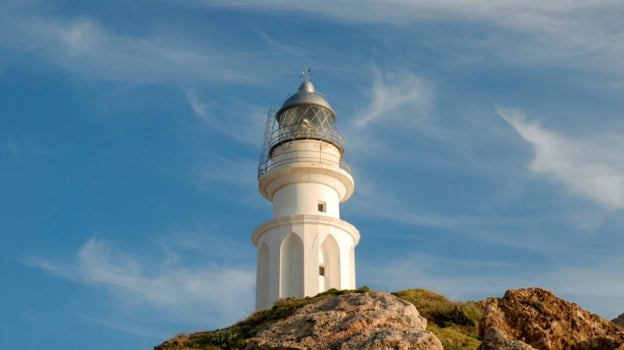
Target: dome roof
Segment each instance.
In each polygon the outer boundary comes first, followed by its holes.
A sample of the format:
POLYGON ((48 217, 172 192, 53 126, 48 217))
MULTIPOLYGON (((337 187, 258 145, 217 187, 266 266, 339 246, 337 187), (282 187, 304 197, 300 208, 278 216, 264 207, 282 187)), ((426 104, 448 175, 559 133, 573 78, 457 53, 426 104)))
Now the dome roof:
POLYGON ((277 115, 281 114, 285 110, 289 108, 297 105, 308 104, 315 105, 329 109, 335 117, 335 113, 331 107, 329 103, 325 97, 319 93, 315 92, 314 85, 309 81, 304 81, 300 86, 298 92, 292 95, 285 101, 280 109, 277 113, 277 115))

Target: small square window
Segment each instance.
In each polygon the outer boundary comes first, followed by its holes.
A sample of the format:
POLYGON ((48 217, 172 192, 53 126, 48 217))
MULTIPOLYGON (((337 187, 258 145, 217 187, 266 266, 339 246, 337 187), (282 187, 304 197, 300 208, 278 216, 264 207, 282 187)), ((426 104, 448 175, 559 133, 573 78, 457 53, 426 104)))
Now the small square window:
POLYGON ((323 266, 319 266, 319 275, 321 276, 325 276, 325 267, 323 266))
POLYGON ((319 201, 318 204, 318 211, 321 212, 326 212, 326 203, 322 201, 319 201))

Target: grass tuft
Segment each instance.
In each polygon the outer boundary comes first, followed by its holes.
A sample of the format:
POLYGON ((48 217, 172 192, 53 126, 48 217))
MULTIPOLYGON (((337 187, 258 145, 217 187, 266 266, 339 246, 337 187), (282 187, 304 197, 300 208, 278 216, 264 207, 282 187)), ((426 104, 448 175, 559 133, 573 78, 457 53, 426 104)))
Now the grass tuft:
POLYGON ((429 290, 423 289, 411 289, 392 293, 395 295, 414 304, 421 315, 427 319, 428 323, 428 329, 438 337, 442 343, 445 350, 476 350, 479 346, 481 342, 478 335, 478 323, 483 314, 483 310, 478 303, 470 301, 465 303, 452 301, 444 296, 429 290))

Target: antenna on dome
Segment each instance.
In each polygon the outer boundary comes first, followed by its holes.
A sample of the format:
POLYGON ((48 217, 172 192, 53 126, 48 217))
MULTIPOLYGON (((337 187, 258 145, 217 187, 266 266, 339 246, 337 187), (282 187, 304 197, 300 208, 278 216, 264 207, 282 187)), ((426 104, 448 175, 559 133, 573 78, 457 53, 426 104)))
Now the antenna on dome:
POLYGON ((301 77, 304 81, 305 82, 309 82, 310 80, 311 74, 312 76, 311 70, 307 64, 304 69, 300 75, 300 79, 301 77))

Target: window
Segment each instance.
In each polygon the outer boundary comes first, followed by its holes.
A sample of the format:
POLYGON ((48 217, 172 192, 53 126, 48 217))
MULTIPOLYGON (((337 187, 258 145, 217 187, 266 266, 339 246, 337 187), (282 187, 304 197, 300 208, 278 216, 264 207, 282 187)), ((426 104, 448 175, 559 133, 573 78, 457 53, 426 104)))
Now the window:
POLYGON ((325 276, 325 267, 323 266, 319 266, 319 276, 325 276))
POLYGON ((326 212, 326 203, 322 201, 319 201, 318 204, 318 212, 326 212))

